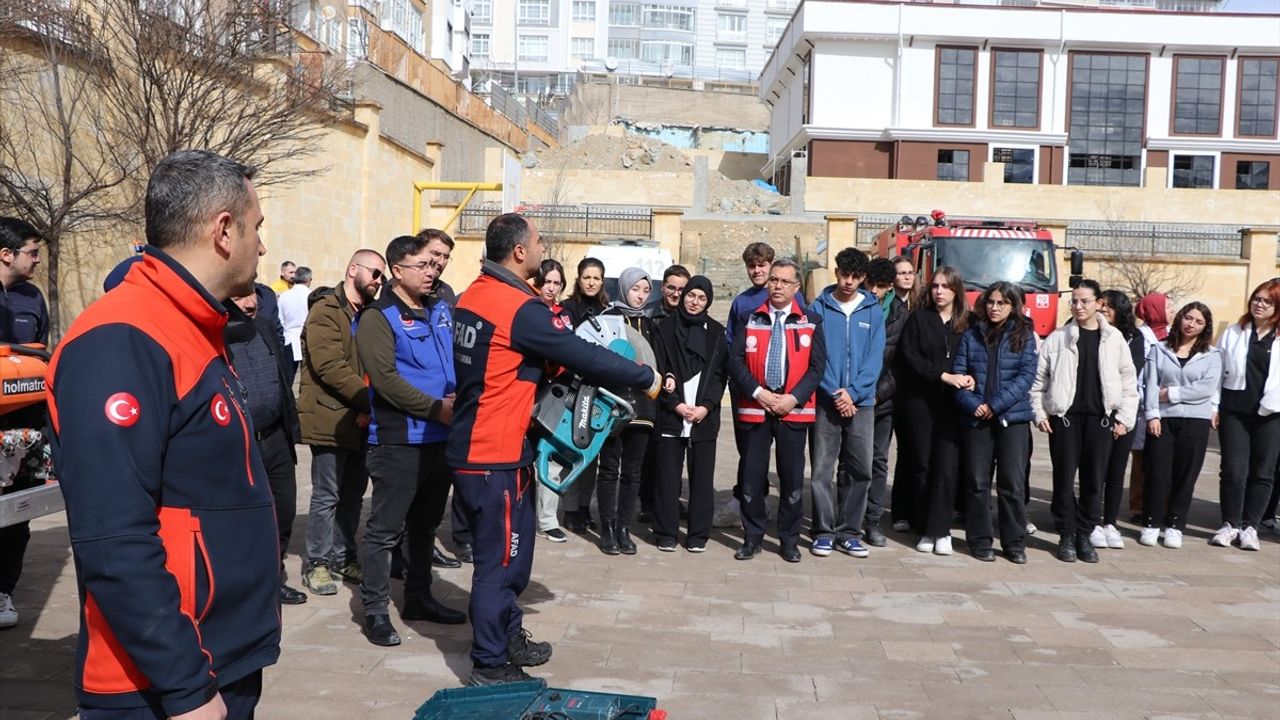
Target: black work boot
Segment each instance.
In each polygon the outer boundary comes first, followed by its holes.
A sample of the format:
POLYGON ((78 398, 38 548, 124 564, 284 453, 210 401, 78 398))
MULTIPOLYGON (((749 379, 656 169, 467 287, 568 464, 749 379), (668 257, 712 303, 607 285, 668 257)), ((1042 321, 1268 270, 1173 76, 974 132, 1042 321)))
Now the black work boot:
POLYGON ((599 549, 606 555, 616 555, 620 554, 620 548, 617 539, 617 525, 616 521, 602 521, 601 522, 599 549))
POLYGON ((621 525, 617 529, 615 533, 616 542, 622 554, 631 555, 637 554, 637 547, 631 536, 629 527, 625 525, 621 525))
POLYGON ((444 624, 464 624, 467 620, 466 613, 447 607, 440 603, 430 594, 419 594, 405 597, 400 615, 402 619, 412 621, 422 620, 444 624))
POLYGON ((467 685, 472 687, 497 685, 531 680, 532 678, 519 667, 511 663, 490 668, 473 666, 473 670, 467 681, 467 685))
POLYGON ((1067 562, 1076 562, 1077 558, 1075 535, 1070 533, 1064 533, 1060 535, 1057 551, 1057 557, 1060 561, 1067 562))
POLYGON ((400 637, 389 619, 389 615, 381 614, 369 614, 364 617, 362 629, 363 633, 371 643, 380 646, 398 646, 401 641, 400 637))
POLYGON ((540 665, 546 663, 552 655, 552 647, 550 643, 533 641, 530 632, 522 628, 518 633, 509 638, 508 647, 508 660, 512 665, 527 667, 540 665))
POLYGON ((1099 562, 1099 556, 1096 549, 1092 545, 1087 534, 1080 533, 1076 538, 1076 552, 1078 559, 1086 563, 1095 563, 1099 562))
POLYGON ((869 545, 873 547, 885 547, 887 543, 887 539, 881 528, 879 519, 872 522, 868 522, 865 531, 863 540, 869 545))

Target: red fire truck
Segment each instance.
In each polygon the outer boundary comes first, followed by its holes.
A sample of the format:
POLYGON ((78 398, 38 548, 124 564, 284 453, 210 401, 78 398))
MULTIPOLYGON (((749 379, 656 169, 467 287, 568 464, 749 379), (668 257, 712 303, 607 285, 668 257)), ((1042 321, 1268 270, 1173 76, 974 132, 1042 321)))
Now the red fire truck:
MULTIPOLYGON (((970 307, 981 292, 995 282, 1006 281, 1019 284, 1025 293, 1027 315, 1032 318, 1036 333, 1043 338, 1057 326, 1059 283, 1054 242, 1050 232, 1033 222, 968 219, 950 219, 940 210, 934 210, 929 217, 903 217, 893 226, 878 234, 875 239, 877 254, 882 257, 906 256, 912 258, 925 288, 931 282, 934 269, 945 265, 956 268, 964 279, 970 307)), ((1072 249, 1069 286, 1073 288, 1083 271, 1083 252, 1072 249)))

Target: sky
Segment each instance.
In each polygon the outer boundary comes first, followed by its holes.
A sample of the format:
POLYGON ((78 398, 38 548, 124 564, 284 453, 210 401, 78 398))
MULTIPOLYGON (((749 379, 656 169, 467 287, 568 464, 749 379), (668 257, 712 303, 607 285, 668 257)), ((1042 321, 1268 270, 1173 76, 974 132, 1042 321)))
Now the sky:
POLYGON ((1228 12, 1259 13, 1280 13, 1280 0, 1229 0, 1225 4, 1222 10, 1228 12))

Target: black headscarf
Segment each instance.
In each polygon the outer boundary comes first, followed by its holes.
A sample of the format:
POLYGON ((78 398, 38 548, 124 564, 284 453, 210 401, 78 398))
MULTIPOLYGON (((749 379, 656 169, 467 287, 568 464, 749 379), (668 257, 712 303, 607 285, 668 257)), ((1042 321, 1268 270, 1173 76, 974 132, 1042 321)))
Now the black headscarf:
POLYGON ((713 338, 709 338, 706 329, 708 318, 707 312, 713 302, 713 287, 711 282, 706 276, 698 275, 689 279, 681 294, 677 312, 674 317, 677 346, 675 354, 676 368, 682 381, 687 381, 705 369, 711 352, 713 338), (690 314, 685 307, 685 297, 693 289, 704 291, 708 301, 706 306, 699 314, 690 314))

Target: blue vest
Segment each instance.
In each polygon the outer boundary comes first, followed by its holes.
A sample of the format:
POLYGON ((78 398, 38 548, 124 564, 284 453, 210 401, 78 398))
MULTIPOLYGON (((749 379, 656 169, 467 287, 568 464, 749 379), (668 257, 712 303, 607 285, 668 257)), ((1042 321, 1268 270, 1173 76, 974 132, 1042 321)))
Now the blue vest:
MULTIPOLYGON (((456 377, 453 360, 453 322, 449 304, 433 300, 424 310, 425 320, 401 303, 394 293, 388 292, 387 297, 369 310, 381 314, 389 324, 395 339, 396 372, 409 384, 434 398, 442 398, 456 391, 456 377)), ((447 440, 449 427, 441 423, 410 415, 380 398, 374 388, 370 386, 371 418, 369 429, 369 443, 373 445, 384 444, 428 444, 447 440)))

